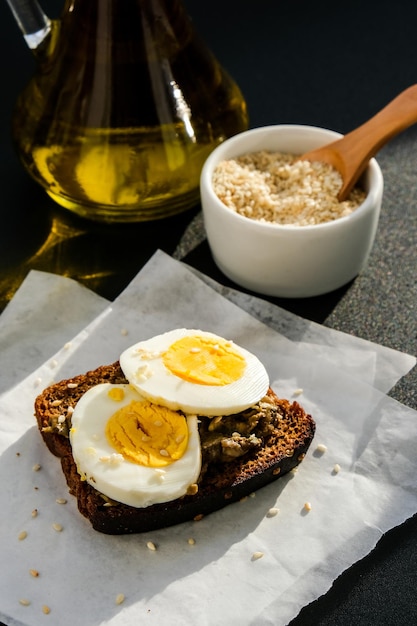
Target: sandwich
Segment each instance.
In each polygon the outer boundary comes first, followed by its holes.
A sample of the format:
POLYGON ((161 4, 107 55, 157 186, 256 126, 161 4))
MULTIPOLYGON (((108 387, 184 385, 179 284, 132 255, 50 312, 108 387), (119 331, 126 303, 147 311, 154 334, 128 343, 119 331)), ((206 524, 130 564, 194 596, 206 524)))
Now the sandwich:
POLYGON ((175 329, 135 344, 124 350, 117 361, 53 384, 44 390, 35 400, 35 415, 40 433, 49 450, 60 459, 69 490, 76 498, 80 513, 88 519, 95 530, 109 534, 123 534, 144 532, 202 518, 230 503, 238 501, 295 468, 304 458, 315 433, 315 422, 297 402, 279 398, 271 387, 266 369, 255 355, 233 342, 212 333, 199 330, 175 329))

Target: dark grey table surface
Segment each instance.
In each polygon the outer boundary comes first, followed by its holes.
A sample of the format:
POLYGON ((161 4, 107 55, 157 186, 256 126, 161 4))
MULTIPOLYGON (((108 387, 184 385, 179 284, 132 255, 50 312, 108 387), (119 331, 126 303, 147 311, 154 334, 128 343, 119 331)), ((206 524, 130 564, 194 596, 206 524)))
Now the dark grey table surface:
MULTIPOLYGON (((212 0, 208 2, 185 0, 189 12, 203 37, 239 84, 247 100, 251 126, 279 123, 300 123, 322 126, 345 133, 365 121, 405 88, 417 81, 417 4, 406 0, 352 1, 348 3, 265 0, 212 0)), ((15 24, 5 1, 0 6, 1 95, 0 102, 0 180, 1 184, 0 307, 4 307, 30 268, 44 269, 76 278, 110 299, 118 294, 158 247, 173 255, 186 232, 185 261, 224 284, 232 284, 216 269, 204 236, 199 206, 184 214, 166 221, 164 225, 149 223, 127 228, 97 226, 60 216, 52 202, 25 174, 14 152, 10 137, 10 118, 16 96, 33 71, 34 62, 15 24), (58 218, 74 235, 67 240, 50 242, 58 218), (126 244, 140 235, 143 247, 133 255, 126 244), (113 253, 110 261, 105 254, 111 242, 113 253)), ((348 286, 322 297, 297 300, 270 299, 286 309, 331 327, 412 354, 417 354, 417 127, 412 127, 397 137, 377 154, 385 179, 383 207, 375 245, 366 269, 348 286)), ((321 625, 417 624, 417 515, 406 523, 384 535, 373 552, 342 575, 327 594, 303 609, 290 626, 321 625)), ((417 409, 417 372, 415 368, 390 391, 395 400, 417 409)), ((42 5, 52 17, 59 16, 61 1, 45 0, 42 5)))

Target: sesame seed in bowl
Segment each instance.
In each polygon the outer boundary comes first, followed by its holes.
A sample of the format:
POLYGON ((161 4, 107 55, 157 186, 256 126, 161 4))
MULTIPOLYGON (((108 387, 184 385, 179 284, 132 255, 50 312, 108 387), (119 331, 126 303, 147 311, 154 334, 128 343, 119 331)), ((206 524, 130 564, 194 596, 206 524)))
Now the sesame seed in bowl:
POLYGON ((237 213, 251 219, 284 225, 305 226, 323 223, 349 215, 353 211, 363 202, 366 196, 365 192, 358 187, 354 188, 347 200, 339 202, 337 196, 342 184, 341 174, 327 163, 300 160, 293 154, 266 151, 262 150, 222 161, 214 169, 212 182, 215 193, 224 204, 237 213))

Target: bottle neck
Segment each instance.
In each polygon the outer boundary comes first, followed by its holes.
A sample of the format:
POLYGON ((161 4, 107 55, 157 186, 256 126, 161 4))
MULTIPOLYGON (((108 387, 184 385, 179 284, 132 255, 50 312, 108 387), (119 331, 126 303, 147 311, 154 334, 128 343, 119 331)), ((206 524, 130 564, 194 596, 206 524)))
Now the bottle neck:
MULTIPOLYGON (((80 26, 84 23, 99 23, 102 28, 106 28, 106 25, 113 24, 128 27, 132 23, 136 27, 139 20, 148 22, 155 27, 169 23, 175 27, 185 22, 189 25, 190 21, 182 0, 88 0, 66 0, 62 14, 62 19, 74 20, 80 26)), ((11 2, 16 0, 7 0, 11 2)))
POLYGON ((66 0, 60 21, 60 34, 65 41, 64 45, 70 49, 79 49, 86 59, 94 57, 100 59, 117 56, 117 58, 129 56, 139 61, 141 55, 150 60, 156 53, 158 59, 175 57, 179 48, 183 48, 194 34, 192 24, 182 0, 87 0, 66 0))
POLYGON ((51 30, 51 22, 42 9, 37 0, 7 0, 9 6, 22 33, 28 46, 31 50, 35 50, 39 47, 49 34, 51 30))

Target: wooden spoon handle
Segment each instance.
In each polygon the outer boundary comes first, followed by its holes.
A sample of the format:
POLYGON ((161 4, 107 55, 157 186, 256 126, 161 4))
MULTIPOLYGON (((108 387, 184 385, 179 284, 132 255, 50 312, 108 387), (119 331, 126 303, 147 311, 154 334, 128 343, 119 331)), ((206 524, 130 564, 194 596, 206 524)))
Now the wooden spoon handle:
POLYGON ((355 129, 333 144, 334 149, 341 153, 345 171, 341 172, 344 182, 339 194, 339 200, 347 197, 356 182, 365 169, 370 159, 393 137, 413 124, 417 122, 417 85, 413 85, 401 93, 374 116, 362 125, 355 129))
POLYGON ((343 180, 342 187, 337 197, 341 201, 346 199, 360 176, 366 168, 371 158, 393 137, 413 124, 417 122, 417 83, 403 91, 380 111, 366 122, 341 138, 327 145, 312 151, 301 157, 313 161, 323 161, 329 163, 339 171, 343 180))

